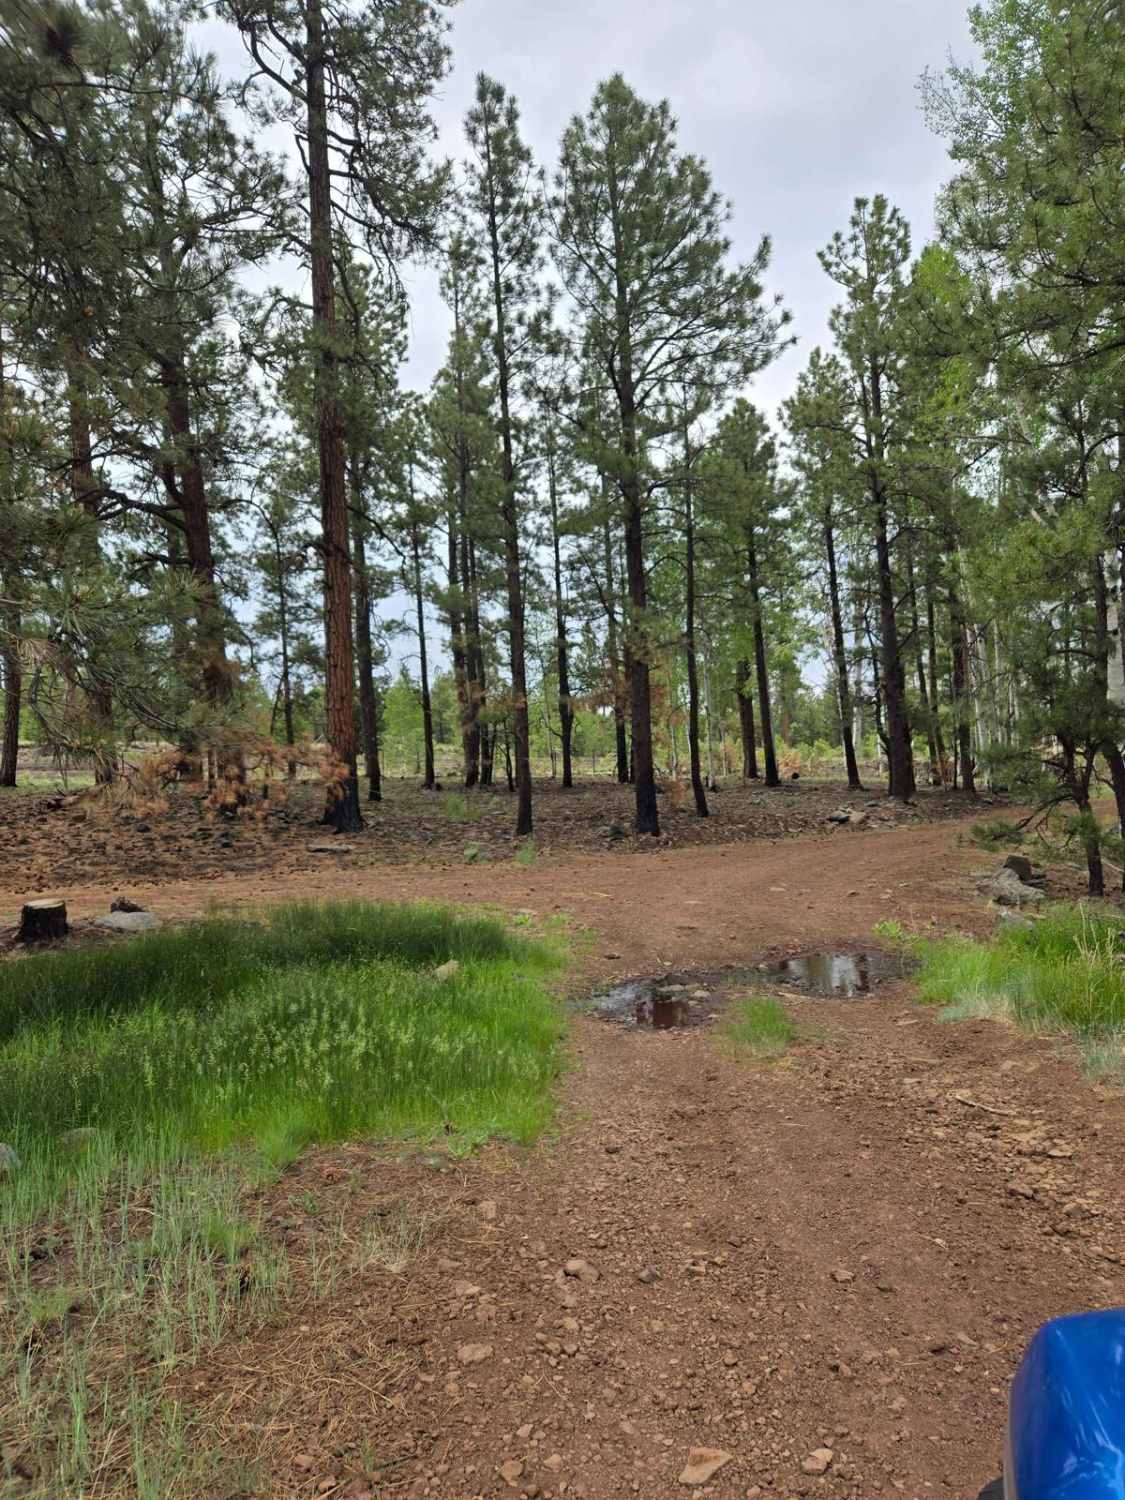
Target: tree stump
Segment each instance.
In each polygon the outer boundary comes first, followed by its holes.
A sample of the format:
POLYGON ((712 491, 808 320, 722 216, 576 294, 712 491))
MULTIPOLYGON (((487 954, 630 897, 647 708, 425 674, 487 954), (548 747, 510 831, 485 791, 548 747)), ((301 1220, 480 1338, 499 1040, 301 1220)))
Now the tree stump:
POLYGON ((58 899, 32 901, 23 906, 18 938, 21 943, 29 944, 59 940, 66 937, 69 930, 65 902, 58 899))

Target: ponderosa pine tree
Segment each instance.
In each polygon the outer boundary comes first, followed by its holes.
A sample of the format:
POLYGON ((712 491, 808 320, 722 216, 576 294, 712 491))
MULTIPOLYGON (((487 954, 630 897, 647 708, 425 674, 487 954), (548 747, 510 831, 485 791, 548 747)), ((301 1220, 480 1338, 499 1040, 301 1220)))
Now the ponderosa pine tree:
POLYGON ((504 550, 510 650, 517 806, 516 835, 530 835, 533 821, 524 605, 514 409, 520 382, 534 348, 535 309, 542 299, 542 207, 534 188, 531 153, 520 138, 518 105, 502 86, 482 73, 476 81, 475 105, 466 118, 466 134, 472 154, 467 166, 464 201, 468 221, 477 226, 483 244, 492 299, 491 339, 494 361, 501 455, 500 502, 504 550))
POLYGON ((700 160, 677 149, 675 123, 667 102, 649 106, 617 75, 598 87, 588 114, 574 119, 565 132, 551 200, 556 263, 579 320, 584 349, 613 394, 617 418, 602 433, 596 466, 610 474, 620 494, 630 612, 628 649, 637 832, 659 833, 653 742, 650 671, 655 652, 648 615, 645 528, 650 492, 647 454, 662 432, 665 393, 674 381, 724 391, 762 367, 777 353, 785 314, 763 302, 761 279, 769 259, 769 241, 764 237, 750 263, 730 269, 723 226, 730 212, 700 160))
POLYGON ((433 169, 425 156, 435 131, 428 112, 430 93, 448 67, 440 0, 369 0, 361 6, 340 0, 220 0, 219 13, 239 28, 255 64, 258 113, 293 128, 304 168, 308 195, 307 233, 299 245, 311 273, 317 367, 315 401, 317 417, 325 607, 327 735, 337 766, 324 817, 339 833, 363 826, 358 793, 351 572, 346 485, 346 459, 341 427, 334 238, 358 230, 368 251, 384 266, 431 242, 445 191, 445 172, 433 169))
POLYGON ((892 550, 893 506, 902 493, 898 465, 909 428, 909 414, 899 378, 906 351, 902 318, 907 291, 903 270, 910 253, 909 229, 898 212, 879 194, 872 200, 857 198, 847 234, 838 232, 819 256, 826 272, 845 292, 845 301, 831 314, 830 323, 850 387, 845 422, 850 432, 855 460, 865 479, 868 521, 873 538, 879 613, 882 694, 889 770, 889 795, 905 801, 914 795, 915 781, 905 673, 898 618, 898 582, 892 550))

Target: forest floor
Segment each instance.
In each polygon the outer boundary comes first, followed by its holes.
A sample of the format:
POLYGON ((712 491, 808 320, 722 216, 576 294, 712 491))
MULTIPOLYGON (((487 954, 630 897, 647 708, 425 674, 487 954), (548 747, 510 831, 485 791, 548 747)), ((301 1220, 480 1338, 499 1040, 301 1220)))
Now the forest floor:
MULTIPOLYGON (((556 1133, 530 1149, 495 1143, 471 1155, 363 1144, 309 1151, 261 1196, 266 1226, 295 1260, 329 1221, 354 1248, 366 1223, 398 1223, 402 1259, 345 1256, 331 1282, 296 1289, 281 1315, 174 1372, 170 1392, 248 1482, 199 1492, 287 1497, 642 1497, 973 1496, 999 1472, 1008 1382, 1036 1325, 1056 1313, 1125 1302, 1125 1108, 1120 1094, 1083 1077, 1068 1045, 984 1021, 948 1022, 913 1002, 910 979, 892 979, 856 999, 820 999, 779 987, 756 966, 794 953, 871 948, 874 923, 985 933, 993 923, 972 875, 998 862, 968 842, 968 819, 824 830, 821 810, 816 834, 655 850, 632 861, 619 850, 540 855, 528 868, 507 857, 488 867, 279 858, 250 872, 215 861, 155 879, 129 862, 49 884, 80 918, 102 909, 120 882, 163 916, 308 896, 485 903, 535 921, 565 917, 575 938, 569 990, 575 1011, 556 1133), (723 1048, 714 1023, 667 1031, 607 1023, 584 1000, 626 977, 671 975, 706 993, 705 1016, 749 991, 781 993, 801 1035, 778 1061, 756 1061, 723 1048)), ((15 912, 30 867, 7 863, 0 902, 15 912)), ((775 805, 797 808, 798 792, 784 790, 775 805)), ((837 787, 817 802, 847 803, 837 787)))

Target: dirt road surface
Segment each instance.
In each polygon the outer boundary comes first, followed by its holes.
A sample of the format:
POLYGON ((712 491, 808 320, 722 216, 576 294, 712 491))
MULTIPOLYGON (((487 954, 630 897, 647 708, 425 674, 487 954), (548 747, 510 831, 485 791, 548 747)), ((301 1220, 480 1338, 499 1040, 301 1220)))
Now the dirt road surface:
MULTIPOLYGON (((471 1157, 362 1145, 308 1153, 274 1189, 266 1210, 279 1235, 297 1245, 314 1231, 304 1207, 315 1194, 320 1218, 375 1219, 401 1214, 433 1226, 412 1264, 397 1273, 361 1255, 319 1303, 254 1338, 228 1342, 182 1380, 182 1397, 230 1453, 253 1458, 268 1496, 408 1497, 762 1497, 973 1496, 999 1472, 1008 1381, 1035 1326, 1053 1314, 1125 1301, 1125 1116, 1119 1096, 1082 1078, 1064 1046, 984 1022, 945 1023, 912 1000, 910 981, 891 981, 866 998, 786 1002, 807 1035, 776 1064, 745 1062, 721 1050, 711 1030, 641 1031, 577 1016, 556 1135, 528 1150, 495 1144, 471 1157)), ((165 915, 308 896, 481 901, 576 923, 583 981, 754 963, 785 953, 869 943, 873 922, 987 928, 970 874, 983 861, 946 825, 671 852, 632 862, 600 855, 488 870, 332 869, 276 881, 235 879, 131 889, 165 915)), ((78 916, 106 909, 107 893, 91 886, 62 891, 78 916)))

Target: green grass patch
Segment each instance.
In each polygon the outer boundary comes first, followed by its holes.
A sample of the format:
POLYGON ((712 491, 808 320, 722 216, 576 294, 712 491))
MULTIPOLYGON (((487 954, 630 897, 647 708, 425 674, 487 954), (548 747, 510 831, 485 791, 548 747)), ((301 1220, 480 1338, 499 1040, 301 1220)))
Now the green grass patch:
POLYGON ((3 1194, 7 1208, 78 1174, 104 1180, 123 1155, 154 1170, 187 1154, 256 1141, 264 1163, 280 1168, 308 1143, 365 1135, 534 1138, 551 1116, 551 1083, 557 1073, 560 1014, 548 986, 558 958, 555 949, 513 933, 496 920, 458 916, 437 908, 355 904, 278 908, 259 923, 215 918, 175 931, 145 934, 126 943, 49 953, 0 965, 0 1139, 13 1146, 23 1162, 3 1194), (432 971, 453 958, 457 969, 439 979, 432 971), (79 1150, 68 1132, 83 1131, 79 1150))
POLYGON ((725 1045, 738 1053, 750 1053, 757 1057, 766 1058, 780 1056, 800 1035, 800 1029, 789 1017, 780 1001, 769 996, 749 996, 739 1000, 726 1014, 718 1026, 718 1036, 725 1045))
POLYGON ((1125 1032, 1125 922, 1109 917, 1095 916, 1083 909, 1062 907, 1049 910, 1030 930, 1001 931, 990 944, 959 937, 917 942, 914 949, 920 961, 919 994, 923 1001, 946 1005, 949 1019, 986 1016, 1009 1019, 1030 1030, 1071 1033, 1089 1047, 1120 1055, 1120 1041, 1125 1032))

